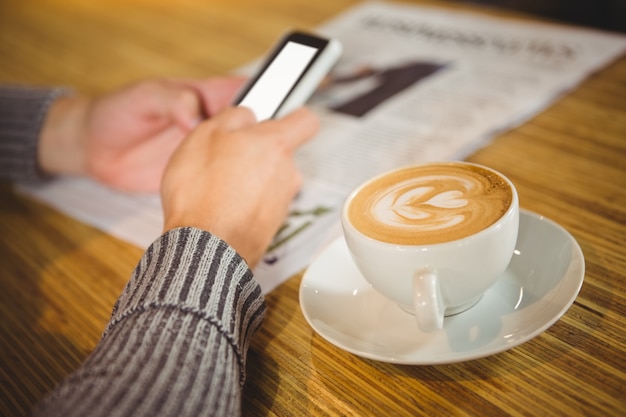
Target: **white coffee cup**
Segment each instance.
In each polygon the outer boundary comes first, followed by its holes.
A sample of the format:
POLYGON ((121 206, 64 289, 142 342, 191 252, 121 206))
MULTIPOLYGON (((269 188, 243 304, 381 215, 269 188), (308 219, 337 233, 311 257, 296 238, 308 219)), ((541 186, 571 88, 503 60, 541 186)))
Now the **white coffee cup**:
POLYGON ((502 174, 488 167, 466 162, 455 161, 432 163, 402 168, 378 176, 357 187, 347 198, 342 209, 341 220, 347 245, 353 259, 363 276, 375 289, 407 311, 415 315, 421 331, 434 331, 443 327, 444 316, 454 315, 471 308, 505 271, 512 257, 517 238, 519 218, 518 196, 514 184, 502 174))

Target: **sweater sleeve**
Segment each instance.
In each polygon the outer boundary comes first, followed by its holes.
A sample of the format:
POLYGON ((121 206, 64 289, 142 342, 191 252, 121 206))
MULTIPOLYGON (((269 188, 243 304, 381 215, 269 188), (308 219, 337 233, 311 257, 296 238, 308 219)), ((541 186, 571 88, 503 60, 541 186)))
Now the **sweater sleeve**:
POLYGON ((46 178, 37 167, 37 147, 40 132, 50 104, 60 96, 68 93, 69 89, 59 88, 41 88, 0 85, 0 179, 7 179, 15 181, 25 181, 30 182, 39 181, 46 178))
POLYGON ((265 307, 260 287, 243 259, 226 243, 209 233, 191 228, 181 228, 167 232, 153 243, 142 257, 125 289, 118 300, 101 340, 84 364, 64 381, 36 410, 36 416, 209 416, 235 416, 241 413, 241 391, 245 376, 245 361, 250 338, 260 326, 265 312, 265 307))

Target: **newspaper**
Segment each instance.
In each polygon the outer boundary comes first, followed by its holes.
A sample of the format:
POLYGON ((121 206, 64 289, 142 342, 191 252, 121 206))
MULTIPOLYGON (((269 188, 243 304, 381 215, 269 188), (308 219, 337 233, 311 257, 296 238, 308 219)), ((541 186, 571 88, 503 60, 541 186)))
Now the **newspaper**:
MULTIPOLYGON (((395 167, 436 160, 463 159, 478 148, 486 145, 495 134, 524 122, 581 82, 588 75, 622 54, 626 49, 626 36, 579 28, 507 20, 469 13, 385 2, 367 2, 350 9, 320 27, 319 32, 342 41, 344 53, 328 80, 309 103, 321 117, 321 129, 317 137, 298 152, 296 158, 305 178, 303 190, 294 202, 289 216, 255 273, 265 294, 304 268, 326 243, 341 233, 338 221, 340 207, 351 189, 366 179, 395 167)), ((63 178, 39 187, 20 187, 23 191, 79 219, 145 249, 161 233, 162 217, 158 196, 141 196, 119 193, 82 178, 63 178)))

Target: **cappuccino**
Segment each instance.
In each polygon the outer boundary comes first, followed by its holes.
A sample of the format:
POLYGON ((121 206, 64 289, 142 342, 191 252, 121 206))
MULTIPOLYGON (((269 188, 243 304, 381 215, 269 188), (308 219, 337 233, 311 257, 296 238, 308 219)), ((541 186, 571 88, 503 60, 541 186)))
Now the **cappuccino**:
POLYGON ((374 179, 354 192, 347 208, 347 218, 352 225, 363 234, 378 241, 402 245, 423 245, 449 242, 467 237, 487 228, 493 224, 507 212, 513 201, 513 191, 509 182, 498 173, 487 168, 467 163, 443 162, 405 168, 390 172, 374 179))

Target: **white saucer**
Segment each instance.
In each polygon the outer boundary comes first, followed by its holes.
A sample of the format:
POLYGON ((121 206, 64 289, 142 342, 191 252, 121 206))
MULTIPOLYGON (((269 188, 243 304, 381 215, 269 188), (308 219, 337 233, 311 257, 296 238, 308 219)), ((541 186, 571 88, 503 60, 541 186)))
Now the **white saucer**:
POLYGON ((531 339, 546 330, 566 312, 577 296, 584 279, 584 257, 575 239, 561 226, 542 216, 521 209, 519 237, 513 260, 501 278, 474 307, 463 313, 445 318, 443 330, 425 334, 418 329, 415 318, 371 288, 354 266, 342 236, 330 244, 310 266, 305 273, 300 286, 300 305, 306 319, 316 332, 329 342, 345 350, 366 358, 401 364, 443 364, 470 360, 488 356, 513 348, 531 339))

